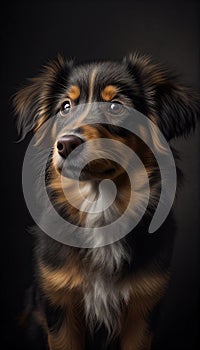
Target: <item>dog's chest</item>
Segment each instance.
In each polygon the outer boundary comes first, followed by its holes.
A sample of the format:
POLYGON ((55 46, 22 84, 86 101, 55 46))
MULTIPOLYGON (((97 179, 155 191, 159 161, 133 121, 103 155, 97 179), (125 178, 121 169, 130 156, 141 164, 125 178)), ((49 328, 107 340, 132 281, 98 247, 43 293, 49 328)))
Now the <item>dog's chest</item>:
POLYGON ((123 306, 127 304, 129 299, 129 287, 120 288, 115 284, 110 281, 106 280, 103 276, 99 276, 90 283, 89 287, 84 292, 84 302, 86 318, 88 323, 89 327, 93 329, 97 325, 103 324, 107 329, 109 334, 113 333, 120 329, 120 318, 123 306))

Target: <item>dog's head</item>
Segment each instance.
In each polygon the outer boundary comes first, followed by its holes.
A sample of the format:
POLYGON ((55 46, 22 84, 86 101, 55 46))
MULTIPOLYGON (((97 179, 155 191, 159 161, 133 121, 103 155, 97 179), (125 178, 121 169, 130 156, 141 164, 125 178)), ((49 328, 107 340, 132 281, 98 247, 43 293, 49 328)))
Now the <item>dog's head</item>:
MULTIPOLYGON (((37 131, 47 120, 56 115, 65 119, 65 128, 61 130, 54 143, 53 158, 53 167, 56 173, 60 172, 66 158, 79 146, 79 154, 73 159, 72 170, 68 169, 68 177, 74 178, 74 168, 78 168, 79 160, 81 156, 81 147, 85 147, 86 141, 104 138, 117 140, 133 149, 139 156, 150 174, 156 166, 156 160, 146 145, 137 136, 122 128, 99 123, 97 118, 96 123, 84 125, 76 124, 76 128, 67 128, 67 121, 71 111, 77 106, 85 106, 80 117, 88 113, 87 106, 91 106, 93 102, 105 103, 106 107, 103 110, 104 117, 109 118, 111 125, 114 118, 123 116, 126 107, 134 108, 146 116, 158 126, 168 142, 173 138, 188 134, 195 127, 195 123, 200 114, 199 102, 194 93, 188 88, 183 86, 166 70, 157 65, 153 64, 149 58, 137 55, 131 55, 120 62, 102 62, 79 64, 66 60, 60 56, 45 66, 40 74, 31 80, 29 84, 17 93, 14 99, 15 110, 18 115, 18 128, 22 138, 31 130, 37 131)), ((99 158, 92 161, 83 169, 80 179, 84 181, 91 180, 100 180, 106 178, 115 179, 119 186, 129 183, 124 168, 112 160, 99 158)))

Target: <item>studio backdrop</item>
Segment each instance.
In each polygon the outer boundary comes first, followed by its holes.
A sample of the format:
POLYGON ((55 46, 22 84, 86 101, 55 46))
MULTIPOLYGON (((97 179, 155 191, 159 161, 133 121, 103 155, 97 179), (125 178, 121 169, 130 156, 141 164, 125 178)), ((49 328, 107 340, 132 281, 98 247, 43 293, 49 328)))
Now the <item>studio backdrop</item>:
MULTIPOLYGON (((1 172, 2 176, 1 187, 1 212, 2 216, 1 231, 1 341, 4 350, 30 350, 24 330, 20 325, 20 316, 24 303, 26 291, 33 279, 33 264, 32 259, 33 239, 28 229, 33 223, 23 197, 21 172, 26 149, 30 140, 30 135, 22 142, 16 143, 18 137, 11 99, 13 95, 27 79, 37 74, 42 65, 60 53, 70 59, 74 58, 81 62, 106 59, 117 60, 130 53, 135 51, 152 56, 154 61, 163 64, 180 76, 180 80, 199 92, 200 88, 200 65, 199 58, 200 46, 199 17, 200 9, 198 1, 182 1, 108 0, 94 1, 51 0, 47 1, 6 2, 1 5, 1 140, 1 172)), ((178 197, 174 203, 178 229, 173 256, 173 276, 163 305, 155 349, 161 350, 197 350, 199 318, 198 305, 199 291, 200 189, 200 137, 199 126, 187 141, 183 138, 173 141, 173 145, 181 154, 181 167, 185 179, 178 197)), ((33 344, 33 349, 43 349, 41 344, 33 344)), ((100 349, 97 342, 94 349, 100 349)))

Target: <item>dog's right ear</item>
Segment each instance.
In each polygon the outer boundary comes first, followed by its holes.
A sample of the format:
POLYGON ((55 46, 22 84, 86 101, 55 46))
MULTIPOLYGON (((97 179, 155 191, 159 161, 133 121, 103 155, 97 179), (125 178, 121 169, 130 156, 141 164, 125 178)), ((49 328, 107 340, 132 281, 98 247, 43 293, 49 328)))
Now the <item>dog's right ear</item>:
POLYGON ((45 65, 39 75, 29 80, 26 86, 21 89, 14 95, 13 100, 14 109, 17 116, 17 128, 20 136, 20 140, 24 139, 27 133, 34 129, 37 129, 42 123, 55 114, 56 97, 61 93, 66 85, 68 76, 71 69, 72 69, 73 63, 72 61, 67 61, 60 55, 58 55, 57 58, 45 65))
POLYGON ((145 102, 146 106, 146 113, 158 126, 168 141, 176 137, 185 136, 189 135, 190 131, 194 130, 196 124, 200 119, 200 100, 198 94, 196 93, 190 88, 181 83, 178 78, 167 69, 157 64, 152 63, 151 58, 147 56, 143 56, 137 53, 124 58, 124 62, 129 72, 140 90, 140 94, 145 102))

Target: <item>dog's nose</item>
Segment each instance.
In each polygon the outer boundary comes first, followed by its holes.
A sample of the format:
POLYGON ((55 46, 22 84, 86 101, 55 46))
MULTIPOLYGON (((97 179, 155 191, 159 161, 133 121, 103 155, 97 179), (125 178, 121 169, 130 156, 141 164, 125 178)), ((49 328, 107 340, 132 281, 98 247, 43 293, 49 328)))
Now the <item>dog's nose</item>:
POLYGON ((80 138, 74 135, 67 135, 61 138, 57 141, 57 149, 59 154, 64 158, 65 158, 77 147, 83 143, 83 140, 80 138))

